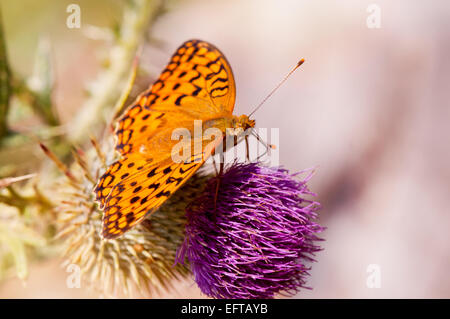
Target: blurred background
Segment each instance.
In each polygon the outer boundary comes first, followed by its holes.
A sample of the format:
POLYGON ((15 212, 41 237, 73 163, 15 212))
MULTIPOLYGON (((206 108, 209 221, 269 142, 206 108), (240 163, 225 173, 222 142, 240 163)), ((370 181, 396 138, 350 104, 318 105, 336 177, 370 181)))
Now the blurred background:
MULTIPOLYGON (((309 183, 322 205, 319 222, 328 229, 321 234, 324 250, 318 253, 308 283, 312 290, 303 290, 295 297, 302 298, 450 298, 450 292, 450 210, 450 104, 450 3, 446 1, 406 1, 320 0, 312 1, 238 0, 218 1, 181 0, 168 2, 152 24, 151 34, 142 49, 141 67, 144 71, 137 86, 143 88, 162 70, 173 51, 186 39, 197 38, 212 42, 225 54, 233 69, 237 87, 235 114, 248 114, 297 62, 302 57, 307 61, 255 115, 257 127, 280 129, 280 163, 290 170, 295 171, 317 166, 316 174, 309 183), (380 285, 370 285, 373 268, 374 264, 380 285)), ((1 9, 9 62, 14 72, 24 77, 32 77, 37 49, 42 42, 50 44, 55 85, 51 97, 60 122, 64 125, 72 120, 86 99, 86 85, 95 81, 110 47, 102 28, 114 28, 122 19, 123 1, 1 0, 1 9), (73 2, 81 7, 81 28, 68 29, 66 8, 73 2)), ((66 288, 67 275, 59 257, 32 262, 26 286, 20 279, 8 278, 0 282, 0 298, 95 298, 96 294, 84 289, 66 288)), ((203 297, 191 278, 178 283, 175 291, 160 294, 155 297, 185 298, 203 297)), ((38 122, 12 110, 10 114, 12 127, 19 131, 30 131, 38 122)), ((17 150, 11 150, 7 161, 20 161, 17 150)), ((33 151, 33 156, 40 157, 39 151, 33 151)))

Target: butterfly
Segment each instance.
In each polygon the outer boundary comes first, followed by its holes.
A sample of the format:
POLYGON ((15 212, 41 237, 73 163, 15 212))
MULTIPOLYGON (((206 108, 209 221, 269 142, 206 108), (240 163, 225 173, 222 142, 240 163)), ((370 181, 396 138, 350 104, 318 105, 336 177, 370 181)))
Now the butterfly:
POLYGON ((104 238, 111 239, 119 237, 153 213, 192 176, 215 151, 221 143, 202 140, 199 147, 190 147, 189 157, 179 161, 173 161, 173 151, 178 141, 171 138, 175 129, 184 128, 190 132, 194 132, 194 122, 201 120, 203 129, 214 128, 220 130, 222 139, 231 134, 237 137, 250 128, 254 128, 255 122, 245 115, 237 116, 233 115, 235 99, 235 83, 231 67, 222 53, 213 45, 207 42, 198 40, 190 40, 183 43, 176 51, 159 77, 150 88, 138 96, 134 103, 130 105, 118 121, 115 132, 117 139, 115 147, 121 156, 119 160, 111 164, 99 180, 94 190, 96 200, 103 211, 102 225, 102 234, 104 238))

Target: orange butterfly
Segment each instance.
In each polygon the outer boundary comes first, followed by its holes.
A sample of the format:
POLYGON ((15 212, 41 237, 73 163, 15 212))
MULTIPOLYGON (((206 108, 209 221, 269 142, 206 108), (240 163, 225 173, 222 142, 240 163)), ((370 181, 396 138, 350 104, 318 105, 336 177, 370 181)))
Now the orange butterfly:
POLYGON ((234 128, 233 136, 240 136, 246 129, 254 127, 255 122, 244 115, 237 117, 232 114, 235 101, 235 83, 231 67, 222 53, 214 46, 206 42, 197 40, 189 40, 179 47, 157 81, 146 91, 140 95, 119 120, 115 133, 117 137, 116 149, 121 153, 122 158, 111 165, 100 179, 94 190, 96 198, 104 212, 103 217, 103 238, 115 238, 120 236, 154 212, 195 173, 220 144, 207 142, 202 140, 200 151, 194 149, 189 158, 175 163, 172 158, 174 147, 178 141, 172 139, 172 134, 175 128, 186 128, 193 133, 195 120, 202 120, 202 129, 217 128, 222 134, 221 139, 225 138, 228 128, 234 128))

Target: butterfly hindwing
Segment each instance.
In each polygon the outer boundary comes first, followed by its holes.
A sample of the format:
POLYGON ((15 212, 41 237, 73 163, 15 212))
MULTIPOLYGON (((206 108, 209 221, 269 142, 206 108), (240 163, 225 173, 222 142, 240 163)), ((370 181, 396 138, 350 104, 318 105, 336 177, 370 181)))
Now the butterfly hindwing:
POLYGON ((103 209, 105 205, 106 199, 115 185, 116 185, 121 181, 127 179, 128 177, 140 172, 143 168, 147 166, 148 162, 146 159, 141 156, 132 155, 126 156, 110 165, 105 173, 100 177, 99 181, 94 189, 96 199, 100 204, 100 208, 103 209))
POLYGON ((160 163, 153 164, 149 163, 138 173, 130 176, 113 187, 106 201, 103 218, 103 237, 111 239, 121 235, 135 225, 142 221, 146 217, 154 212, 178 189, 198 170, 204 161, 174 164, 171 160, 167 160, 160 163))

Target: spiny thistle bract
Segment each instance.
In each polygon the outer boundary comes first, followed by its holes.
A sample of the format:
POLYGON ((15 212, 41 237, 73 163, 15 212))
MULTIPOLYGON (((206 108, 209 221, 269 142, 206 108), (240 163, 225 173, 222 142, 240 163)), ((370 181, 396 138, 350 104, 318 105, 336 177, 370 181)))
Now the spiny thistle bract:
MULTIPOLYGON (((112 240, 105 240, 101 238, 102 221, 102 213, 94 203, 92 190, 96 182, 106 168, 106 164, 114 160, 113 142, 111 138, 102 143, 102 152, 97 142, 93 141, 93 147, 88 152, 74 151, 76 162, 66 172, 66 177, 56 192, 60 200, 58 224, 60 228, 56 238, 62 241, 64 247, 65 265, 74 264, 80 267, 83 282, 107 295, 122 291, 127 295, 131 295, 134 285, 143 295, 147 295, 153 291, 170 288, 172 280, 188 275, 188 268, 181 265, 174 266, 177 248, 182 243, 184 236, 185 212, 185 206, 189 199, 199 195, 207 177, 197 174, 164 205, 148 219, 118 239, 112 240)), ((47 149, 46 153, 53 156, 47 149)))
POLYGON ((205 190, 187 209, 186 237, 176 261, 182 262, 187 257, 196 282, 204 294, 216 298, 272 298, 277 294, 293 295, 305 286, 309 268, 305 263, 313 261, 313 254, 321 248, 314 242, 321 240, 315 235, 324 229, 315 222, 318 203, 304 198, 314 194, 309 191, 306 184, 311 174, 301 181, 283 169, 266 167, 256 163, 234 164, 222 175, 217 201, 215 202, 217 178, 210 178, 205 190))

